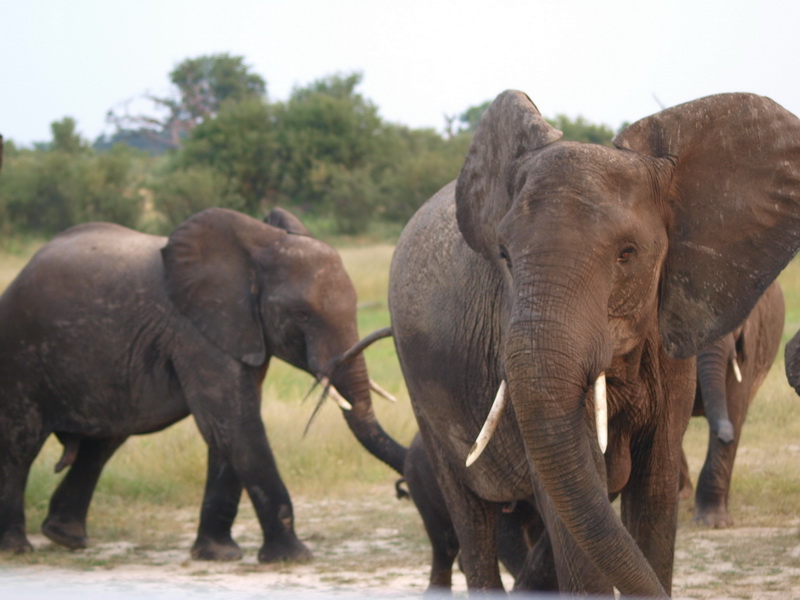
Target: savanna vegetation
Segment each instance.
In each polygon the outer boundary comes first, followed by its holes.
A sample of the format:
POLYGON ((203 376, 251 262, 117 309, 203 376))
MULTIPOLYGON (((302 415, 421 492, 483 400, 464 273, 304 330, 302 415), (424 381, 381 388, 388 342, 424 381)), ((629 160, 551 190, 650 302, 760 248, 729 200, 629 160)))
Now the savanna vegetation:
MULTIPOLYGON (((336 74, 296 89, 287 101, 270 101, 265 81, 247 67, 239 56, 215 55, 183 61, 170 75, 176 94, 153 99, 160 111, 155 115, 131 115, 117 108, 110 115, 118 130, 91 143, 80 135, 78 124, 69 117, 52 124, 52 139, 26 149, 7 139, 0 183, 0 292, 9 283, 44 239, 71 225, 88 220, 109 220, 153 233, 165 233, 189 215, 208 206, 221 205, 259 216, 279 203, 300 215, 311 231, 338 247, 359 294, 359 324, 362 335, 389 324, 386 295, 393 241, 410 215, 439 187, 457 175, 477 120, 487 105, 467 107, 461 115, 450 118, 445 132, 414 129, 384 121, 377 106, 359 92, 360 74, 336 74)), ((279 466, 297 506, 297 529, 301 538, 311 539, 320 567, 336 572, 348 566, 340 550, 350 540, 369 536, 378 528, 395 528, 420 571, 419 589, 423 588, 428 551, 421 525, 409 503, 401 504, 393 497, 396 475, 365 452, 353 438, 334 404, 325 405, 304 435, 317 395, 310 376, 274 360, 265 383, 262 413, 279 466), (379 498, 380 509, 356 503, 367 498, 379 498)), ((691 523, 691 500, 682 505, 675 578, 677 590, 687 590, 686 573, 715 572, 704 597, 737 593, 742 597, 761 597, 770 576, 783 577, 790 591, 800 583, 800 400, 785 381, 782 350, 754 402, 745 425, 733 478, 730 509, 737 526, 732 532, 706 532, 691 523), (713 560, 725 561, 722 570, 710 564, 707 542, 722 539, 713 560), (748 593, 742 578, 760 568, 757 588, 748 593), (753 530, 774 532, 744 544, 733 541, 753 530)), ((187 556, 205 481, 205 445, 190 418, 163 432, 130 439, 108 464, 97 488, 89 518, 90 536, 96 540, 127 540, 141 547, 176 546, 187 556)), ((391 341, 377 342, 366 354, 371 376, 399 399, 396 404, 374 399, 379 419, 392 436, 407 445, 417 430, 391 341)), ((34 465, 27 488, 26 503, 29 532, 38 532, 51 494, 62 476, 52 473, 62 448, 51 438, 34 465)), ((800 326, 800 263, 796 260, 779 276, 788 304, 784 343, 800 326)), ((2 560, 94 568, 98 558, 49 546, 30 555, 2 560)), ((609 144, 612 130, 559 114, 552 121, 572 139, 609 144)), ((684 440, 694 480, 703 463, 708 432, 704 420, 694 418, 684 440)), ((367 550, 350 558, 360 568, 384 572, 388 555, 393 566, 407 558, 367 550)), ((244 497, 239 531, 245 548, 258 546, 258 527, 244 497)), ((101 562, 105 568, 126 561, 124 557, 101 562)))
MULTIPOLYGON (((146 96, 154 107, 150 114, 131 114, 128 102, 109 109, 108 120, 116 129, 91 143, 79 134, 79 124, 69 116, 51 124, 52 138, 25 149, 6 139, 4 175, 0 178, 0 245, 14 235, 52 235, 69 226, 89 220, 111 221, 149 232, 165 233, 193 213, 210 206, 223 206, 261 217, 275 205, 285 206, 313 223, 321 233, 360 234, 370 230, 390 239, 431 194, 457 175, 478 119, 489 103, 466 108, 461 115, 446 117, 446 131, 413 128, 388 122, 380 116, 379 107, 358 90, 363 77, 358 73, 334 74, 295 89, 286 101, 270 100, 266 81, 247 66, 242 57, 219 54, 184 60, 169 75, 173 91, 168 97, 146 96)), ((607 127, 558 115, 554 121, 572 138, 609 144, 614 133, 607 127)))
MULTIPOLYGON (((331 587, 355 585, 359 588, 392 589, 407 570, 417 574, 405 586, 422 591, 426 581, 429 549, 422 525, 410 502, 395 499, 395 474, 360 448, 332 401, 327 403, 303 435, 318 395, 307 396, 313 382, 310 376, 275 360, 265 382, 262 414, 282 473, 295 503, 298 535, 316 552, 312 572, 331 587)), ((167 573, 183 573, 197 581, 212 584, 221 573, 258 577, 309 577, 308 572, 287 566, 273 569, 255 566, 255 554, 261 543, 259 528, 247 497, 242 500, 235 532, 247 559, 234 568, 186 562, 197 521, 205 476, 205 445, 190 418, 162 432, 129 439, 108 464, 98 486, 89 517, 89 530, 94 549, 76 553, 48 543, 38 532, 51 495, 62 475, 52 473, 62 448, 52 437, 34 464, 26 493, 27 527, 38 550, 30 555, 3 558, 19 565, 61 566, 83 570, 122 569, 131 564, 164 565, 167 573)), ((800 585, 800 475, 800 400, 785 381, 782 350, 752 406, 743 432, 732 483, 730 509, 736 525, 730 530, 709 530, 692 523, 692 500, 682 501, 675 575, 676 598, 777 598, 800 585)), ((362 335, 388 324, 386 293, 392 243, 353 243, 353 238, 334 238, 360 295, 359 325, 362 335)), ((392 436, 407 445, 417 429, 391 341, 376 342, 366 353, 371 376, 398 398, 396 405, 375 397, 376 414, 392 436)), ((780 277, 788 305, 784 342, 800 327, 800 261, 793 261, 780 277)), ((704 458, 709 428, 699 417, 691 421, 684 443, 695 482, 704 458)), ((34 248, 34 244, 0 255, 0 290, 7 284, 34 248)))

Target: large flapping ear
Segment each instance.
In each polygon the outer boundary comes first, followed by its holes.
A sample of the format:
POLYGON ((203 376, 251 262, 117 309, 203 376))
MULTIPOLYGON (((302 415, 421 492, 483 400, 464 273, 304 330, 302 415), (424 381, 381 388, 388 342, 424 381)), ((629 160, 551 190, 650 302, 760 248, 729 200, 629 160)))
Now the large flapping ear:
POLYGON ((282 229, 287 232, 292 234, 299 235, 310 236, 311 234, 298 218, 286 210, 276 206, 265 218, 265 223, 278 228, 282 229))
POLYGON ((166 286, 170 298, 181 313, 189 319, 205 336, 226 353, 251 366, 261 366, 266 358, 266 350, 258 304, 259 287, 253 254, 276 238, 276 230, 257 220, 231 210, 213 208, 194 215, 173 231, 162 253, 165 270, 166 286))
POLYGON ((681 358, 691 356, 741 323, 767 288, 800 247, 800 120, 770 99, 749 94, 723 94, 699 99, 661 112, 631 125, 616 137, 614 145, 657 157, 668 157, 674 164, 674 173, 664 203, 668 222, 669 248, 662 285, 659 317, 662 340, 669 355, 681 358))
POLYGON ((522 92, 510 90, 500 94, 488 108, 480 120, 463 166, 458 177, 456 188, 457 221, 463 236, 470 247, 490 258, 497 255, 495 227, 510 208, 511 198, 508 190, 516 159, 527 153, 559 140, 563 134, 547 123, 531 100, 522 92))

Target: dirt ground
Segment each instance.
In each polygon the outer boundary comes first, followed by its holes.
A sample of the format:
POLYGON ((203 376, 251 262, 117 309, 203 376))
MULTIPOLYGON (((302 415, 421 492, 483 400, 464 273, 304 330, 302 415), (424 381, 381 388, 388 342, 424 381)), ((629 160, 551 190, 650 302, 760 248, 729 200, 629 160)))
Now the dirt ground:
MULTIPOLYGON (((24 557, 0 555, 0 597, 5 598, 141 598, 318 598, 325 597, 420 598, 427 581, 429 551, 424 531, 411 502, 396 500, 383 490, 368 498, 309 502, 301 498, 295 500, 298 533, 316 556, 310 564, 259 565, 255 557, 261 542, 254 514, 244 503, 234 531, 246 557, 235 563, 212 563, 189 560, 188 551, 196 525, 195 511, 176 511, 166 517, 174 524, 162 535, 155 531, 140 539, 115 539, 109 531, 96 532, 90 549, 73 552, 55 546, 39 534, 30 536, 37 551, 24 557)), ((726 530, 709 530, 683 523, 678 536, 673 594, 676 599, 800 599, 800 519, 783 527, 736 527, 726 530)), ((457 597, 466 595, 463 574, 456 572, 454 586, 457 597)), ((510 590, 511 580, 506 574, 504 581, 510 590)))

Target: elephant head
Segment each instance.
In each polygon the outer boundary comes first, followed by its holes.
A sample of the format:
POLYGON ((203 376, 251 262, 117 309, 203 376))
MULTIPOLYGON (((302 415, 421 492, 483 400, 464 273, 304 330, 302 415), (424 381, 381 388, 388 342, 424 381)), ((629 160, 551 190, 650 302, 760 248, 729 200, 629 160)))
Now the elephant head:
POLYGON ((664 593, 607 500, 606 482, 596 467, 600 449, 584 432, 586 394, 615 360, 637 366, 649 340, 657 340, 671 358, 688 358, 741 323, 763 292, 796 252, 800 238, 800 121, 769 99, 745 94, 716 95, 669 109, 630 125, 615 138, 615 148, 560 141, 561 133, 547 123, 525 93, 509 91, 499 95, 481 119, 455 187, 458 226, 468 245, 495 265, 505 282, 501 367, 528 457, 556 512, 583 551, 621 592, 646 595, 664 593))
POLYGON ((172 232, 163 253, 167 290, 176 307, 219 349, 252 368, 265 370, 270 357, 275 356, 333 386, 353 408, 344 412, 345 420, 366 450, 401 473, 406 450, 388 436, 376 420, 370 397, 370 383, 364 358, 360 356, 333 370, 333 360, 358 341, 356 318, 356 293, 337 252, 326 244, 312 237, 300 221, 285 211, 276 208, 264 222, 224 209, 210 209, 193 216, 172 232))

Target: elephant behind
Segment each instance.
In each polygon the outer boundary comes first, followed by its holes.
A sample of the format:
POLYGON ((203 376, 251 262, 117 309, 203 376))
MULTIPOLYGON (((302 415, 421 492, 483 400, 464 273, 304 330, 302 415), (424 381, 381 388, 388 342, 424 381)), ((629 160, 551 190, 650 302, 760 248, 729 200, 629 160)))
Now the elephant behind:
POLYGON ((265 538, 258 557, 261 562, 310 558, 309 549, 296 537, 291 499, 278 471, 261 417, 261 388, 271 357, 278 357, 338 390, 353 409, 342 411, 349 426, 363 447, 401 473, 405 452, 378 424, 371 405, 369 377, 362 355, 333 370, 334 359, 357 341, 356 293, 335 249, 313 238, 295 216, 276 208, 265 223, 226 209, 210 209, 193 216, 165 238, 142 234, 113 224, 93 223, 71 228, 43 246, 0 297, 0 548, 20 552, 32 549, 25 534, 23 495, 29 468, 47 437, 53 432, 66 448, 57 468, 71 467, 52 496, 43 531, 51 540, 75 549, 87 545, 86 519, 91 497, 105 463, 128 436, 156 432, 191 414, 208 446, 208 472, 197 537, 191 552, 196 559, 236 559, 242 554, 230 534, 243 487, 251 498, 265 538))
MULTIPOLYGON (((729 527, 734 523, 728 511, 729 493, 734 463, 743 425, 751 402, 767 375, 776 357, 782 337, 785 313, 783 293, 778 283, 774 282, 763 295, 745 321, 733 331, 703 350, 697 357, 697 388, 693 416, 705 415, 709 425, 709 440, 707 454, 698 481, 695 497, 695 521, 717 528, 729 527)), ((691 494, 692 486, 685 454, 682 461, 681 480, 682 496, 691 494)))
POLYGON ((391 267, 389 301, 396 348, 422 437, 459 539, 464 570, 471 590, 502 589, 497 563, 497 504, 525 500, 537 507, 552 545, 559 590, 579 594, 669 596, 672 581, 682 440, 695 398, 695 354, 739 325, 800 245, 800 120, 769 99, 747 94, 721 94, 668 109, 630 125, 617 136, 614 148, 560 141, 561 133, 549 125, 524 93, 509 90, 498 97, 482 116, 458 179, 435 194, 410 220, 398 242, 391 267), (609 494, 621 497, 620 517, 609 503, 609 494))
MULTIPOLYGON (((400 482, 405 481, 408 489, 407 495, 411 497, 420 515, 431 545, 432 555, 428 591, 446 591, 452 588, 452 568, 459 551, 459 542, 450 516, 421 436, 417 434, 413 439, 407 453, 404 465, 403 479, 398 481, 398 497, 404 497, 407 492, 401 491, 400 482)), ((525 501, 509 504, 498 504, 496 508, 498 521, 497 543, 499 560, 516 580, 515 589, 555 589, 551 571, 543 573, 530 571, 526 564, 528 555, 534 545, 541 540, 539 551, 551 553, 546 539, 542 539, 543 524, 536 510, 525 501), (540 581, 539 577, 550 578, 540 581)))

